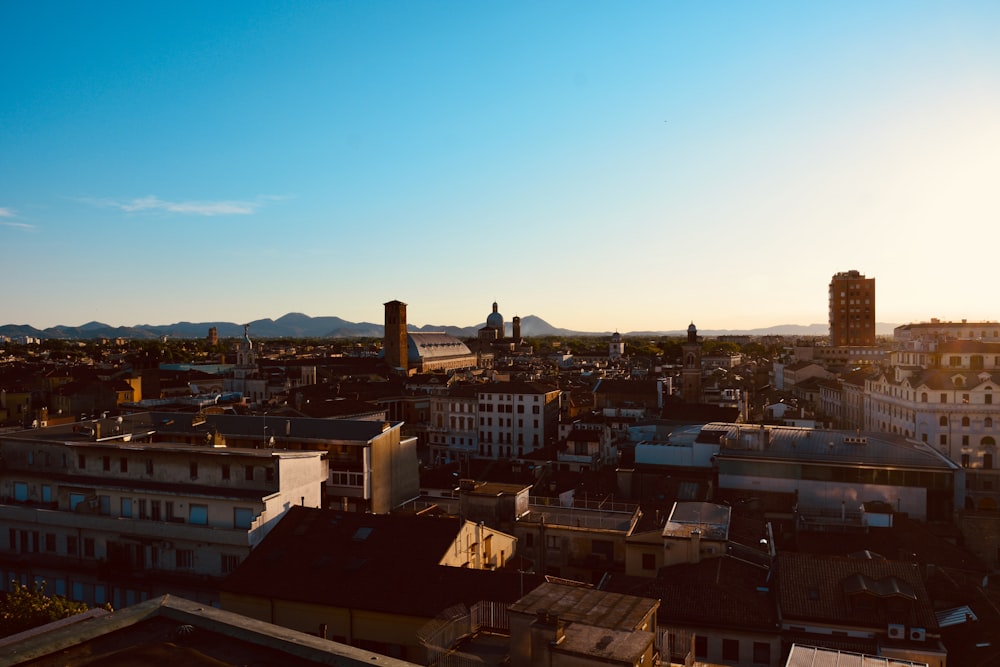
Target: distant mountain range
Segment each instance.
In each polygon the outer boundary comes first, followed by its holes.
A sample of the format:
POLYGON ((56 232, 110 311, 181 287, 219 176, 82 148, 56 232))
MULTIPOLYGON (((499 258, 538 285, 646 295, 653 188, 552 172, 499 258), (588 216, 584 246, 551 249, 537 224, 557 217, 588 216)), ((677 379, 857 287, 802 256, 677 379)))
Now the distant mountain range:
MULTIPOLYGON (((0 336, 15 338, 25 336, 46 339, 88 340, 106 338, 119 338, 151 340, 164 337, 188 339, 207 337, 210 328, 215 327, 220 338, 243 337, 243 325, 227 322, 183 322, 167 325, 110 326, 99 322, 92 322, 79 326, 57 326, 41 330, 27 325, 0 325, 0 336)), ((383 325, 368 322, 354 323, 335 317, 312 317, 299 313, 289 313, 278 319, 261 319, 249 323, 251 338, 379 338, 383 336, 383 325)), ((828 332, 827 324, 795 325, 790 324, 747 330, 698 330, 701 336, 746 335, 825 336, 828 332)), ((612 332, 584 332, 555 327, 536 316, 521 317, 522 336, 609 336, 612 332)), ((449 325, 407 326, 411 332, 444 332, 459 338, 474 338, 483 324, 464 327, 449 325)), ((686 335, 686 329, 681 330, 621 332, 623 336, 655 336, 686 335)), ((891 335, 895 324, 877 323, 876 330, 878 335, 891 335)), ((510 322, 506 333, 510 335, 510 322)))

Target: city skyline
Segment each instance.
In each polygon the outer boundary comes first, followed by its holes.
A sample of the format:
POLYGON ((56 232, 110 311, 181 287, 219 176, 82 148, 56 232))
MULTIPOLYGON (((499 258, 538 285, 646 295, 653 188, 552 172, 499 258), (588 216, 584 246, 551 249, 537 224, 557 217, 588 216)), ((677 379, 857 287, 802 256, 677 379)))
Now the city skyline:
POLYGON ((991 177, 1000 163, 1000 49, 993 35, 1000 8, 988 3, 888 2, 858 5, 627 3, 264 3, 40 3, 0 4, 0 203, 0 254, 9 284, 0 303, 0 323, 49 327, 99 321, 116 327, 192 321, 246 322, 295 312, 380 323, 384 301, 407 301, 412 323, 466 326, 483 320, 494 299, 505 317, 536 315, 559 327, 581 331, 677 330, 692 321, 704 330, 826 323, 829 277, 852 268, 877 280, 877 322, 997 320, 997 309, 979 294, 993 281, 992 268, 957 251, 959 237, 988 248, 1000 238, 991 177))

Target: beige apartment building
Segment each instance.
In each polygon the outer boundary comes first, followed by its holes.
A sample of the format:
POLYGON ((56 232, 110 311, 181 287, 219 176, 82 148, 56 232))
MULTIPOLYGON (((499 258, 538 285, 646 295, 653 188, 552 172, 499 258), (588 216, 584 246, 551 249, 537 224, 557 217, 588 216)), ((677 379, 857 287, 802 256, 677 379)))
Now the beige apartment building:
POLYGON ((26 431, 0 436, 0 523, 0 570, 5 588, 11 580, 26 584, 44 581, 48 592, 93 604, 111 603, 116 609, 168 592, 213 603, 217 582, 233 571, 292 506, 320 507, 328 468, 322 452, 243 448, 155 441, 158 425, 148 414, 26 431))

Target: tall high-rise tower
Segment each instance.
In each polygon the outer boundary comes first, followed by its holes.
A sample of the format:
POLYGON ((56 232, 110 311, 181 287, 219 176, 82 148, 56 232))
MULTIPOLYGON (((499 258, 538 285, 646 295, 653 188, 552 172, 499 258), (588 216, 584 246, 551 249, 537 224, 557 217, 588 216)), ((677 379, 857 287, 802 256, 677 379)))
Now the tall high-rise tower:
POLYGON ((389 367, 402 369, 405 374, 408 370, 408 353, 406 319, 406 308, 407 304, 397 300, 385 303, 384 339, 383 346, 385 361, 389 367))
POLYGON ((872 346, 876 345, 875 326, 875 278, 867 278, 856 270, 838 273, 833 276, 829 286, 829 310, 830 344, 834 346, 872 346))

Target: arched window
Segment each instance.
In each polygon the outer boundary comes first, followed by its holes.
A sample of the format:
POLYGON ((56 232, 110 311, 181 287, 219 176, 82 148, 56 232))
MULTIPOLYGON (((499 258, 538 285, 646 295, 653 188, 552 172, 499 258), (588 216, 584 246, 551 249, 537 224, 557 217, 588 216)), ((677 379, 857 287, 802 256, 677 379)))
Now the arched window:
POLYGON ((993 426, 993 419, 990 417, 986 417, 984 420, 984 428, 992 428, 993 426))
POLYGON ((939 425, 942 426, 947 426, 948 424, 948 420, 946 416, 941 416, 939 420, 939 425))
POLYGON ((928 400, 928 395, 926 392, 922 392, 921 395, 921 402, 927 402, 928 400))
POLYGON ((982 438, 980 445, 985 446, 995 446, 996 443, 994 438, 990 436, 986 436, 982 438))

